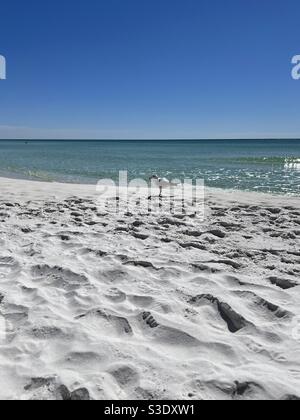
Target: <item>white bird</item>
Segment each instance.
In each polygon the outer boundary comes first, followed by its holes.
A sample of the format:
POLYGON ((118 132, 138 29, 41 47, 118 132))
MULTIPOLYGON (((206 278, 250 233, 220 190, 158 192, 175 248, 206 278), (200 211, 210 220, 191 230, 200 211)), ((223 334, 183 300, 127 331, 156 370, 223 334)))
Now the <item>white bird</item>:
POLYGON ((158 187, 160 192, 159 196, 161 199, 163 189, 170 188, 178 186, 178 184, 170 182, 168 179, 164 178, 160 178, 156 175, 154 175, 149 178, 149 179, 151 182, 152 183, 158 187))

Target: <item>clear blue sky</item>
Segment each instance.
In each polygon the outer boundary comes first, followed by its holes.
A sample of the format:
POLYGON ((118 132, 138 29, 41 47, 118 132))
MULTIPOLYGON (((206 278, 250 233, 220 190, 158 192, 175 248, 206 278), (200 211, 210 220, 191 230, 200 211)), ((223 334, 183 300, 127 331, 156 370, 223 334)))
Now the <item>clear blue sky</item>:
POLYGON ((0 81, 0 138, 192 138, 229 137, 300 137, 300 82, 291 78, 291 58, 300 52, 300 0, 75 0, 44 1, 36 0, 11 0, 1 3, 0 40, 0 52, 7 60, 7 81, 0 81))

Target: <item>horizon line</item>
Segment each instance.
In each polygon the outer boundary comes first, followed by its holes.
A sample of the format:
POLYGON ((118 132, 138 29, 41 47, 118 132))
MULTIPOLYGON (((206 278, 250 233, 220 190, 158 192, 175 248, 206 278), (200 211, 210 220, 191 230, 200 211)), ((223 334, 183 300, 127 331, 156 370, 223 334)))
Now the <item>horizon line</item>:
POLYGON ((300 140, 300 137, 250 137, 248 138, 159 138, 140 138, 122 138, 104 139, 78 138, 41 138, 43 139, 35 138, 10 138, 6 139, 4 138, 0 138, 0 141, 18 141, 23 142, 42 141, 65 141, 63 142, 72 141, 92 141, 97 142, 103 141, 107 142, 114 141, 251 141, 264 140, 268 141, 281 140, 287 141, 292 140, 300 140))

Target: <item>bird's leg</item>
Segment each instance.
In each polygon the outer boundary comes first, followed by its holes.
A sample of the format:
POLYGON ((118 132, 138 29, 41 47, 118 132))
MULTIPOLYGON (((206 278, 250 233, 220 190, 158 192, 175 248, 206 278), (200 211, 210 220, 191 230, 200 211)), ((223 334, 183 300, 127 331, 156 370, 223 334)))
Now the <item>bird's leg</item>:
POLYGON ((162 198, 162 191, 163 189, 161 185, 159 188, 160 191, 159 198, 162 198))

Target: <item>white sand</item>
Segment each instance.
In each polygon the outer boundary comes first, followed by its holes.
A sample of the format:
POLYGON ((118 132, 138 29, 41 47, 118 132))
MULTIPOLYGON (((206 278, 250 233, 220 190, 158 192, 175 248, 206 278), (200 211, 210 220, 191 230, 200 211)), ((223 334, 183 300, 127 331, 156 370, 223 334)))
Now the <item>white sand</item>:
POLYGON ((145 207, 127 216, 100 212, 95 205, 96 194, 94 186, 80 186, 0 179, 0 399, 81 399, 85 398, 102 399, 277 399, 300 397, 300 246, 300 199, 239 192, 207 191, 205 220, 188 216, 183 217, 148 215, 145 207))

